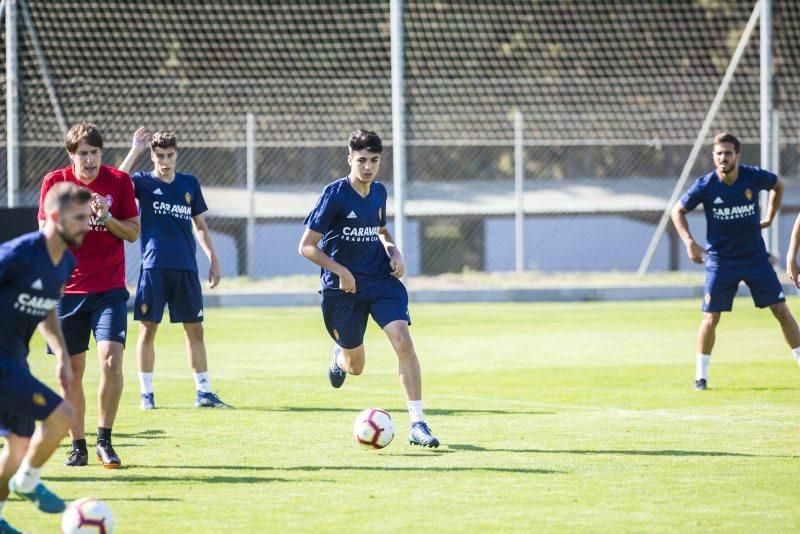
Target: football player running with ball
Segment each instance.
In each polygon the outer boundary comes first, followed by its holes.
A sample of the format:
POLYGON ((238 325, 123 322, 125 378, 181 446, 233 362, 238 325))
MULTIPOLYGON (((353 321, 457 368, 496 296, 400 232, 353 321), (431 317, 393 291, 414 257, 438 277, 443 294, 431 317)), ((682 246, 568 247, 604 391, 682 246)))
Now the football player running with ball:
POLYGON ((328 374, 331 385, 335 388, 342 387, 347 374, 360 375, 365 365, 364 335, 370 314, 386 334, 398 356, 400 381, 405 393, 412 425, 409 440, 411 444, 435 448, 440 445, 424 420, 420 366, 409 331, 408 294, 400 279, 405 272, 405 262, 387 227, 386 205, 387 191, 383 184, 375 181, 381 163, 382 141, 373 131, 357 130, 350 135, 348 161, 350 174, 328 185, 304 223, 306 228, 299 245, 300 254, 321 267, 322 309, 325 327, 335 343, 328 374), (316 246, 322 240, 322 248, 316 246))

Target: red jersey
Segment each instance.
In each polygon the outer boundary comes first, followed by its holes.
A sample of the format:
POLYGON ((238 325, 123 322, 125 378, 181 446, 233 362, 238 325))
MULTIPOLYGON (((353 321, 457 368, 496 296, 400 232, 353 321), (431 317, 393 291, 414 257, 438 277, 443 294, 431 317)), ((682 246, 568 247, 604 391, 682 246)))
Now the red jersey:
MULTIPOLYGON (((66 285, 64 293, 96 293, 126 287, 124 247, 123 240, 113 235, 97 217, 92 215, 90 219, 90 230, 85 237, 80 247, 71 249, 77 260, 77 265, 66 285)), ((135 200, 133 184, 128 174, 122 171, 102 164, 98 175, 90 184, 85 184, 75 177, 72 166, 54 171, 46 175, 43 180, 39 203, 38 220, 45 220, 44 199, 50 188, 57 182, 68 181, 84 187, 107 198, 111 215, 119 220, 125 220, 139 215, 135 200)))

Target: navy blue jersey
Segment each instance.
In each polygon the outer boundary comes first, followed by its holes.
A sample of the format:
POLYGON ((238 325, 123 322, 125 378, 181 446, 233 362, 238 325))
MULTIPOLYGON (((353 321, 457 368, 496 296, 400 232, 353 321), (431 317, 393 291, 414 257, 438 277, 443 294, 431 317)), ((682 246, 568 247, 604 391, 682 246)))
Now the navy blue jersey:
MULTIPOLYGON (((368 287, 388 276, 392 270, 389 264, 389 260, 378 234, 379 229, 386 226, 386 207, 387 193, 385 187, 380 182, 372 182, 368 196, 363 197, 354 190, 346 176, 328 185, 324 190, 316 205, 304 222, 307 227, 314 231, 322 234, 322 250, 335 261, 348 269, 354 276, 357 290, 368 287)), ((323 288, 339 288, 339 276, 322 268, 321 276, 323 288)))
POLYGON ((754 166, 739 165, 738 179, 729 186, 719 178, 715 170, 699 178, 681 198, 681 202, 684 208, 691 211, 699 204, 703 204, 707 225, 707 237, 709 260, 713 263, 729 263, 744 260, 762 259, 768 256, 761 232, 760 223, 759 192, 763 190, 771 190, 777 182, 777 175, 754 166))
POLYGON ((176 269, 197 271, 196 252, 196 245, 193 231, 192 218, 208 210, 197 178, 189 174, 176 173, 174 180, 170 184, 160 180, 151 172, 138 172, 132 176, 141 218, 140 244, 142 257, 142 265, 144 269, 153 268, 176 269))
POLYGON ((57 304, 65 284, 76 265, 75 256, 67 249, 58 265, 53 265, 47 250, 44 235, 38 231, 23 235, 0 245, 0 358, 7 357, 18 359, 25 359, 29 352, 29 342, 37 326, 57 304))

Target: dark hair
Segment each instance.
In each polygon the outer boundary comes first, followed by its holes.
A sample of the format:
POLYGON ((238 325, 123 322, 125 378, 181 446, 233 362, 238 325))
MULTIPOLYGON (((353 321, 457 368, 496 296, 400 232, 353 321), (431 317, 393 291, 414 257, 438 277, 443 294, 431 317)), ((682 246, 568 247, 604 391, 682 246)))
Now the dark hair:
POLYGON ((82 187, 70 182, 58 182, 52 186, 45 196, 44 203, 45 212, 50 213, 54 212, 63 213, 69 205, 76 204, 81 205, 89 203, 92 197, 91 192, 86 188, 82 187))
POLYGON ((716 135, 714 139, 714 145, 721 144, 725 143, 733 145, 735 153, 739 154, 741 150, 741 144, 739 140, 734 135, 724 132, 723 132, 716 135))
POLYGON ((374 153, 381 153, 383 148, 381 138, 373 131, 359 129, 352 132, 349 141, 349 146, 350 152, 356 151, 367 150, 374 153))
POLYGON ((152 150, 159 148, 165 149, 168 148, 173 148, 177 149, 177 135, 171 131, 158 131, 153 134, 150 145, 152 150))
POLYGON ((67 150, 70 154, 74 154, 77 150, 79 145, 84 142, 91 146, 101 149, 103 148, 103 139, 102 134, 95 124, 87 122, 80 122, 71 127, 66 136, 65 141, 65 145, 67 150))

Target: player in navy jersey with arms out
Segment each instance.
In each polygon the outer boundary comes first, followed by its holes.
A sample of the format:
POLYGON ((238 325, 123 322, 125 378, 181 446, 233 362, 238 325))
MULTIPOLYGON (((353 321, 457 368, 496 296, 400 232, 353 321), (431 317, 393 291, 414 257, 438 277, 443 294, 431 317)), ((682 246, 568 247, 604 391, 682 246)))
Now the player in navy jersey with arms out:
POLYGON ((708 368, 715 339, 715 330, 722 312, 731 311, 734 297, 742 280, 749 286, 755 305, 760 308, 769 307, 780 324, 784 337, 794 356, 800 364, 800 330, 785 301, 785 296, 766 249, 761 230, 771 224, 780 207, 784 188, 783 182, 775 174, 757 167, 740 164, 741 145, 736 137, 727 133, 720 133, 714 138, 713 151, 715 170, 699 178, 672 209, 672 220, 686 247, 688 256, 696 263, 706 265, 706 279, 702 320, 697 339, 695 390, 705 390, 708 386, 708 368), (708 249, 704 248, 695 241, 689 230, 686 214, 700 204, 704 206, 706 220, 708 249), (766 218, 760 219, 759 194, 763 189, 769 192, 766 218))
POLYGON ((143 126, 135 132, 132 147, 120 168, 129 173, 137 157, 149 147, 154 169, 149 172, 137 172, 132 177, 142 219, 141 249, 142 265, 134 306, 134 319, 140 321, 137 351, 141 393, 140 408, 147 410, 155 408, 153 381, 155 354, 154 341, 166 304, 169 308, 170 322, 183 324, 189 361, 194 373, 196 390, 195 407, 232 408, 212 392, 208 369, 203 324, 203 299, 198 274, 195 239, 193 232, 210 261, 208 276, 209 288, 217 287, 220 279, 220 267, 203 213, 208 210, 197 178, 188 174, 176 172, 177 152, 177 138, 174 132, 158 131, 151 136, 143 126))
POLYGON ((64 286, 76 265, 76 259, 67 247, 78 247, 89 231, 91 192, 70 183, 59 183, 50 189, 44 200, 45 223, 41 232, 32 232, 0 245, 0 436, 4 436, 4 445, 0 457, 0 534, 19 533, 3 519, 3 511, 10 491, 35 503, 41 511, 60 514, 65 508, 64 501, 46 488, 40 481, 40 473, 43 465, 56 449, 72 423, 75 413, 72 406, 31 374, 27 360, 30 340, 37 327, 56 356, 56 375, 63 389, 68 391, 73 378, 67 346, 62 334, 55 308, 64 286), (41 427, 35 430, 35 420, 42 421, 41 427))
POLYGON ((405 262, 387 227, 386 203, 387 193, 383 184, 375 181, 381 161, 382 141, 376 133, 359 129, 350 135, 348 162, 350 169, 349 175, 328 185, 304 223, 306 227, 299 246, 300 254, 321 267, 323 319, 329 334, 335 342, 328 374, 332 387, 340 388, 348 374, 360 375, 365 364, 364 334, 370 314, 386 333, 398 357, 400 381, 405 393, 412 424, 410 444, 436 448, 439 443, 424 420, 420 366, 409 331, 408 295, 400 279, 405 272, 405 262), (317 246, 322 240, 322 249, 317 246))
POLYGON ((90 229, 80 248, 72 249, 78 263, 58 304, 57 311, 70 355, 73 378, 67 397, 77 412, 71 432, 73 445, 65 465, 76 467, 88 465, 88 455, 85 433, 85 396, 82 381, 86 365, 86 356, 91 334, 95 338, 100 369, 100 378, 97 397, 97 440, 95 450, 97 458, 104 468, 120 468, 121 461, 112 445, 112 428, 115 421, 123 388, 122 360, 127 336, 127 301, 129 296, 125 279, 124 241, 134 242, 138 238, 140 225, 130 176, 122 171, 102 164, 103 136, 93 123, 82 122, 73 126, 66 135, 65 144, 72 165, 47 173, 42 182, 38 216, 40 228, 45 224, 44 200, 48 191, 56 183, 71 182, 92 191, 90 229))

